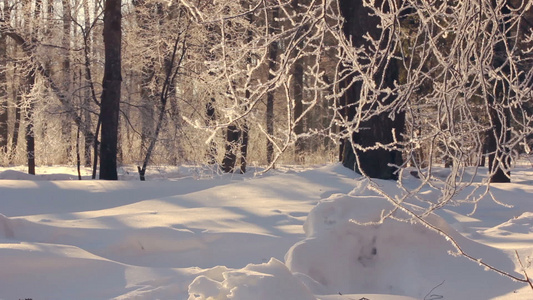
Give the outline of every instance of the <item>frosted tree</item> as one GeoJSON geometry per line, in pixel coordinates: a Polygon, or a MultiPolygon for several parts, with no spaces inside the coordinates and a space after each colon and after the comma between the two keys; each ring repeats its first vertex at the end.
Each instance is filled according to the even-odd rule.
{"type": "MultiPolygon", "coordinates": [[[[345,20],[342,29],[347,40],[351,42],[353,49],[345,49],[347,55],[340,61],[339,76],[342,80],[340,87],[343,94],[341,98],[339,108],[345,133],[342,158],[343,165],[373,178],[386,179],[398,179],[398,167],[403,164],[400,146],[404,133],[405,111],[398,106],[398,94],[395,90],[399,77],[399,69],[398,60],[393,56],[397,50],[398,42],[395,38],[395,29],[394,24],[383,24],[385,20],[370,7],[362,1],[339,1],[341,13],[345,20]]],[[[378,1],[373,4],[378,8],[380,13],[392,15],[399,18],[396,5],[401,5],[401,2],[378,1]]]]}

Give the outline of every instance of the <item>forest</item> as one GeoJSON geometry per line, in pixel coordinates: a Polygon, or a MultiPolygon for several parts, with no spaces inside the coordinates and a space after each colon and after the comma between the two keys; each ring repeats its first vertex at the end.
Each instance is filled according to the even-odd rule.
{"type": "Polygon", "coordinates": [[[5,166],[26,164],[30,174],[35,174],[35,165],[74,164],[93,167],[93,178],[116,179],[117,165],[136,164],[141,180],[149,166],[155,164],[188,164],[213,165],[217,172],[245,172],[248,164],[273,167],[277,164],[309,164],[338,161],[370,178],[396,179],[407,166],[416,168],[416,176],[431,178],[431,165],[443,163],[458,177],[467,166],[488,165],[491,182],[510,182],[510,168],[514,159],[530,151],[532,128],[532,2],[519,0],[443,1],[379,0],[273,0],[239,1],[185,0],[177,1],[141,0],[126,1],[115,0],[3,0],[0,32],[0,163],[5,166]]]}
{"type": "Polygon", "coordinates": [[[533,0],[0,0],[0,266],[0,297],[17,299],[221,299],[322,299],[530,299],[533,286],[530,276],[533,263],[532,153],[533,134],[533,0]]]}

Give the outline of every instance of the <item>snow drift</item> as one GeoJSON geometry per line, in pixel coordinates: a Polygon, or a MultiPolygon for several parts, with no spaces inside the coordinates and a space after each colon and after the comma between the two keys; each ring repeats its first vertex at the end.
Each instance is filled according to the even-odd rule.
{"type": "MultiPolygon", "coordinates": [[[[386,213],[395,208],[384,197],[373,195],[363,187],[349,195],[334,195],[320,202],[310,213],[304,225],[306,239],[293,246],[286,255],[286,263],[291,271],[297,273],[315,294],[341,294],[364,293],[402,295],[422,299],[432,295],[445,297],[447,299],[484,299],[501,295],[503,290],[511,291],[522,286],[509,280],[502,282],[502,277],[492,272],[486,272],[464,257],[453,257],[447,253],[455,250],[450,243],[436,232],[422,225],[399,221],[394,218],[386,219],[382,224],[364,225],[358,223],[377,222],[382,212],[386,213]],[[483,289],[483,297],[478,293],[483,289]],[[483,281],[474,280],[483,277],[483,281]]],[[[509,258],[502,258],[501,252],[467,239],[452,228],[439,216],[432,214],[426,219],[455,239],[468,252],[486,262],[494,264],[503,270],[514,270],[514,264],[509,258]]],[[[395,216],[405,220],[405,215],[397,210],[395,216]]],[[[417,211],[417,207],[411,205],[409,209],[417,211]]]]}
{"type": "MultiPolygon", "coordinates": [[[[38,300],[89,299],[151,300],[156,299],[200,300],[207,299],[293,300],[298,299],[342,300],[367,298],[373,300],[454,299],[510,299],[530,300],[532,293],[527,285],[513,282],[492,272],[486,272],[474,263],[447,254],[451,247],[444,238],[422,226],[391,220],[379,225],[361,226],[349,220],[375,221],[382,211],[392,209],[391,205],[361,184],[364,180],[339,164],[305,170],[278,170],[261,177],[253,178],[249,175],[215,176],[198,180],[188,170],[162,169],[157,180],[140,183],[131,178],[116,182],[82,180],[57,180],[57,174],[75,174],[75,171],[49,169],[46,176],[30,180],[0,179],[0,300],[32,298],[38,300]]],[[[513,257],[514,249],[518,249],[527,268],[528,256],[533,257],[531,170],[518,170],[513,173],[515,183],[492,187],[492,193],[512,206],[504,207],[483,199],[474,215],[467,215],[473,210],[467,206],[447,207],[428,219],[454,237],[471,254],[508,272],[521,271],[513,257]]],[[[391,193],[398,189],[395,182],[375,181],[391,193]]],[[[3,176],[21,177],[17,172],[4,172],[3,176]]],[[[416,178],[410,176],[405,183],[417,185],[416,178]]]]}

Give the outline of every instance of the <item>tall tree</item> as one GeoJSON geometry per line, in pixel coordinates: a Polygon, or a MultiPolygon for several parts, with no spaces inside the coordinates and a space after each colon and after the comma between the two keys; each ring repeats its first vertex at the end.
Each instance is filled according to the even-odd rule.
{"type": "MultiPolygon", "coordinates": [[[[62,79],[65,93],[68,95],[72,95],[72,75],[73,71],[71,67],[70,49],[71,47],[71,23],[72,13],[70,0],[62,0],[62,10],[63,8],[62,25],[63,29],[62,36],[62,46],[65,52],[62,63],[62,79]]],[[[66,148],[63,155],[64,163],[69,162],[68,158],[72,150],[72,141],[71,137],[72,123],[70,119],[62,119],[62,134],[66,144],[66,148]]]]}
{"type": "MultiPolygon", "coordinates": [[[[249,125],[245,117],[240,121],[231,123],[226,130],[226,137],[225,154],[222,163],[222,170],[227,173],[229,172],[233,172],[238,169],[242,175],[246,172],[249,140],[249,125]],[[240,158],[240,163],[237,168],[237,159],[240,158]]],[[[245,84],[244,99],[238,101],[243,105],[245,112],[250,107],[242,102],[249,102],[251,93],[249,86],[245,84]]],[[[249,27],[245,29],[245,43],[249,45],[253,39],[253,35],[252,31],[249,27]]],[[[243,18],[247,21],[244,23],[253,27],[254,18],[253,13],[248,12],[243,18]]],[[[246,57],[246,63],[251,64],[252,59],[249,53],[246,57]]],[[[245,8],[248,3],[246,1],[241,1],[241,5],[245,8]]],[[[214,104],[213,100],[210,105],[214,104]]]]}
{"type": "MultiPolygon", "coordinates": [[[[27,105],[25,118],[26,124],[26,129],[25,133],[27,157],[28,173],[34,175],[36,170],[35,151],[35,134],[34,130],[35,126],[33,117],[34,113],[35,102],[32,96],[28,96],[30,93],[35,83],[35,78],[36,74],[34,66],[30,65],[26,70],[24,86],[23,89],[27,98],[27,105]]],[[[35,3],[34,13],[32,22],[30,22],[31,26],[31,36],[32,40],[36,40],[40,27],[40,21],[43,7],[42,6],[42,0],[37,0],[35,3]]]]}
{"type": "MultiPolygon", "coordinates": [[[[94,88],[91,70],[90,54],[92,50],[92,46],[91,37],[93,33],[90,14],[89,4],[89,0],[83,0],[84,22],[83,35],[82,35],[84,47],[85,75],[85,80],[89,88],[85,89],[84,97],[82,106],[83,112],[81,116],[88,127],[91,127],[91,116],[90,109],[91,99],[97,102],[97,98],[94,88]]],[[[84,148],[84,164],[87,168],[91,166],[91,149],[94,142],[94,137],[84,134],[85,139],[84,148]]]]}
{"type": "Polygon", "coordinates": [[[103,78],[100,115],[101,119],[101,137],[100,160],[100,179],[109,180],[118,180],[117,167],[117,154],[120,104],[122,79],[121,74],[121,48],[122,34],[121,25],[122,21],[121,6],[121,0],[106,0],[104,10],[104,19],[103,36],[105,52],[104,77],[103,78]]]}
{"type": "MultiPolygon", "coordinates": [[[[387,43],[392,33],[382,28],[380,18],[362,1],[341,0],[339,4],[341,13],[345,20],[343,30],[345,37],[352,42],[353,47],[367,52],[368,57],[359,59],[363,62],[356,61],[352,64],[365,63],[365,59],[373,61],[378,67],[370,70],[370,82],[355,79],[359,74],[350,70],[345,80],[347,88],[344,95],[344,107],[347,120],[353,123],[347,130],[351,133],[351,137],[344,141],[342,159],[342,165],[373,178],[386,179],[398,179],[396,166],[402,165],[401,152],[392,148],[397,140],[401,139],[401,134],[404,130],[404,122],[405,118],[403,112],[390,112],[381,108],[395,102],[396,96],[392,93],[386,93],[387,90],[394,89],[394,83],[398,78],[398,68],[394,60],[389,59],[392,55],[391,43],[387,43]],[[368,34],[373,40],[374,46],[366,36],[368,34]],[[372,49],[377,44],[378,49],[372,49]]],[[[374,2],[374,8],[390,9],[386,0],[374,2]]]]}
{"type": "MultiPolygon", "coordinates": [[[[275,94],[275,90],[271,89],[267,94],[266,111],[266,130],[269,137],[267,140],[266,149],[267,164],[271,164],[273,160],[274,154],[274,146],[270,138],[274,136],[274,110],[275,94]]],[[[278,58],[278,52],[279,44],[277,39],[273,39],[269,44],[268,53],[268,80],[270,81],[274,79],[274,72],[276,68],[276,62],[278,58]]],[[[270,37],[272,38],[278,28],[279,7],[275,6],[271,8],[271,18],[268,22],[268,32],[270,37]]]]}
{"type": "MultiPolygon", "coordinates": [[[[293,69],[291,87],[293,92],[294,110],[294,114],[293,119],[295,123],[294,128],[294,132],[297,137],[295,143],[295,153],[297,162],[302,163],[304,162],[304,156],[305,144],[302,138],[297,136],[299,136],[304,133],[304,124],[301,118],[303,111],[303,106],[304,76],[304,63],[305,59],[303,57],[299,57],[294,63],[293,69]]],[[[299,4],[299,0],[291,0],[291,7],[297,15],[300,11],[299,4]]],[[[299,43],[298,48],[303,48],[303,42],[299,43]]],[[[302,49],[297,49],[297,52],[302,51],[302,49]]]]}
{"type": "MultiPolygon", "coordinates": [[[[0,36],[0,151],[4,153],[8,153],[8,139],[9,135],[8,128],[8,93],[7,70],[8,58],[7,35],[2,33],[0,36]]],[[[4,0],[4,4],[3,13],[6,19],[9,15],[8,10],[9,10],[8,6],[9,4],[7,0],[4,0]]]]}

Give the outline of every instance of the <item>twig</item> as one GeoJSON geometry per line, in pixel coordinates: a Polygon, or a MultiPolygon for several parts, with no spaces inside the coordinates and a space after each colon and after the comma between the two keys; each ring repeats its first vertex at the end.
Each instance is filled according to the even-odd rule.
{"type": "Polygon", "coordinates": [[[434,290],[441,286],[445,283],[445,280],[441,282],[441,283],[434,287],[425,295],[424,300],[429,300],[442,299],[443,297],[444,296],[431,294],[434,290]],[[432,298],[427,298],[429,296],[432,298]]]}
{"type": "Polygon", "coordinates": [[[523,274],[524,272],[525,279],[529,284],[529,285],[533,291],[533,284],[526,271],[526,269],[523,264],[520,258],[519,254],[517,250],[515,250],[515,253],[518,261],[522,269],[523,274]]]}
{"type": "Polygon", "coordinates": [[[471,261],[476,263],[484,267],[489,270],[493,271],[499,274],[518,282],[529,283],[533,290],[533,286],[531,282],[528,278],[524,279],[513,275],[479,259],[478,259],[464,251],[460,245],[451,235],[440,228],[436,225],[425,219],[421,216],[414,212],[410,209],[402,205],[402,203],[396,200],[386,193],[375,186],[374,186],[376,184],[372,182],[374,185],[370,185],[368,186],[371,190],[376,192],[380,195],[384,197],[393,205],[400,210],[406,213],[412,220],[441,235],[454,247],[457,252],[453,253],[451,250],[449,254],[455,255],[459,255],[464,257],[471,261]]]}

